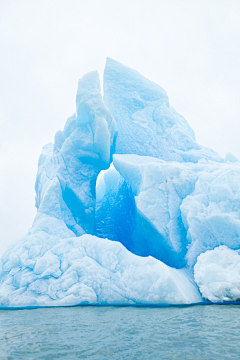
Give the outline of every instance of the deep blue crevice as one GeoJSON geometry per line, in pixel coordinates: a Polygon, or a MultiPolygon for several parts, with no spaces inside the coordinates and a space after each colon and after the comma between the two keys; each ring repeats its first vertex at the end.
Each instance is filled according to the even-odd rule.
{"type": "MultiPolygon", "coordinates": [[[[181,268],[185,266],[186,262],[184,258],[186,251],[186,245],[184,240],[181,248],[179,252],[175,251],[168,239],[161,235],[154,226],[146,217],[137,210],[133,193],[130,185],[119,175],[119,179],[114,181],[109,173],[109,177],[105,176],[106,186],[105,194],[101,200],[96,202],[95,221],[95,235],[101,238],[106,238],[113,241],[117,241],[123,244],[128,250],[137,255],[145,257],[150,255],[170,266],[177,268],[181,268]]],[[[186,233],[183,224],[179,224],[183,237],[183,241],[186,237],[186,233]]],[[[178,222],[182,223],[181,218],[178,222]]]]}
{"type": "Polygon", "coordinates": [[[122,243],[129,251],[134,252],[133,235],[135,229],[135,225],[136,211],[134,197],[132,193],[131,188],[123,178],[121,177],[117,187],[108,192],[104,197],[102,201],[96,203],[95,222],[95,230],[96,236],[103,238],[107,238],[114,241],[118,241],[122,243]]]}

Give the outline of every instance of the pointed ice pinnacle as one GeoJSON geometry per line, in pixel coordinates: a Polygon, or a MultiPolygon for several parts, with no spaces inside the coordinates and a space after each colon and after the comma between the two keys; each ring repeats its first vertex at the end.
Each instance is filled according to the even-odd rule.
{"type": "Polygon", "coordinates": [[[77,235],[81,235],[85,232],[93,234],[94,230],[95,204],[95,185],[98,174],[102,170],[108,168],[114,150],[116,134],[116,123],[102,100],[98,72],[94,71],[85,75],[79,80],[76,100],[77,114],[68,119],[63,131],[58,131],[55,136],[55,143],[45,146],[39,160],[39,166],[36,183],[36,204],[38,211],[34,225],[36,225],[39,220],[43,215],[61,220],[65,223],[67,227],[77,235]]]}
{"type": "Polygon", "coordinates": [[[179,115],[170,105],[166,91],[161,87],[155,83],[149,80],[136,71],[109,58],[107,58],[106,66],[104,72],[104,100],[110,111],[117,123],[118,129],[118,135],[116,149],[116,154],[133,154],[156,157],[167,161],[190,162],[198,162],[199,159],[203,158],[215,161],[222,162],[223,160],[217,153],[210,149],[203,147],[196,143],[194,132],[186,121],[183,116],[179,115]]]}

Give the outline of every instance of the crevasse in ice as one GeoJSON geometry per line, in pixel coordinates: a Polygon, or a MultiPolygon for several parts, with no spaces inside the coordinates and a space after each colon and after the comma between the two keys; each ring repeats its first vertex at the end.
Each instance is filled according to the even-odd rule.
{"type": "Polygon", "coordinates": [[[98,174],[102,170],[108,168],[114,151],[116,136],[116,123],[104,103],[102,99],[98,72],[95,71],[87,74],[79,81],[76,102],[77,113],[68,119],[63,131],[58,131],[55,136],[54,144],[48,144],[44,147],[39,159],[37,177],[35,186],[36,192],[36,205],[38,212],[34,225],[36,226],[38,222],[43,216],[52,217],[62,220],[67,227],[77,235],[81,235],[86,232],[92,234],[94,230],[95,215],[95,185],[98,174]]]}
{"type": "Polygon", "coordinates": [[[104,74],[104,98],[103,102],[97,71],[88,73],[79,81],[76,102],[76,113],[68,119],[63,130],[56,133],[54,143],[45,145],[39,159],[36,183],[36,204],[38,211],[32,227],[26,235],[10,245],[0,259],[0,307],[66,306],[84,304],[146,304],[151,305],[200,303],[208,300],[215,302],[239,300],[240,287],[238,277],[240,237],[240,162],[230,153],[223,159],[211,149],[204,148],[196,143],[194,133],[184,118],[171,107],[166,93],[161,87],[145,78],[137,72],[108,58],[104,74]]]}
{"type": "Polygon", "coordinates": [[[151,255],[161,260],[168,265],[180,268],[187,264],[190,268],[194,265],[198,256],[205,251],[224,244],[234,249],[240,248],[240,168],[238,163],[223,163],[200,161],[196,164],[190,163],[167,162],[159,159],[134,155],[114,155],[113,163],[120,174],[130,185],[135,199],[135,213],[138,237],[134,239],[135,246],[139,249],[141,240],[141,255],[151,255]]]}

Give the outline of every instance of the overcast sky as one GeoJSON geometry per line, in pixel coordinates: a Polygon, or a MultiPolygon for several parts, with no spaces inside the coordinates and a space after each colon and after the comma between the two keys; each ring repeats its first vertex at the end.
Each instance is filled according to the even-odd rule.
{"type": "Polygon", "coordinates": [[[223,156],[230,151],[240,159],[240,20],[240,0],[226,0],[104,0],[0,0],[0,71],[1,75],[0,88],[0,253],[6,248],[7,244],[24,234],[31,225],[35,214],[34,199],[34,186],[38,157],[44,144],[53,140],[55,132],[63,127],[66,120],[75,110],[75,96],[78,80],[85,72],[97,69],[102,74],[107,56],[134,68],[163,87],[168,93],[171,105],[185,117],[195,131],[198,142],[217,151],[223,156]]]}

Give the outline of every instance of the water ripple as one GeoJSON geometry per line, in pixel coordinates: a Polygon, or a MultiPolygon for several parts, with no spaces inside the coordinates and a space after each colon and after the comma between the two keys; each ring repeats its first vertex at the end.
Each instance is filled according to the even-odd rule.
{"type": "Polygon", "coordinates": [[[221,306],[213,305],[209,306],[169,307],[160,308],[136,307],[94,307],[46,308],[31,310],[0,310],[0,359],[45,359],[115,359],[192,359],[197,360],[208,359],[240,359],[240,307],[236,305],[221,306]]]}

